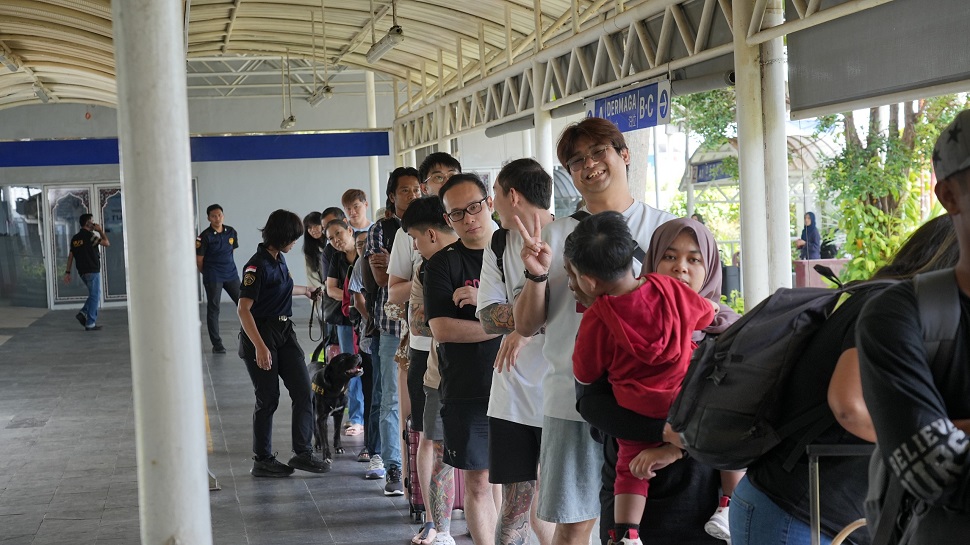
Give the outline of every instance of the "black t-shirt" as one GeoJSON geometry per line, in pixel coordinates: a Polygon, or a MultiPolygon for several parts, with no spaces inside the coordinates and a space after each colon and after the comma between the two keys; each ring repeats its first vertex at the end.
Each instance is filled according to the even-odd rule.
{"type": "MultiPolygon", "coordinates": [[[[425,309],[427,320],[444,317],[478,322],[476,315],[477,306],[469,305],[459,308],[453,301],[453,294],[456,289],[470,285],[478,287],[483,259],[483,250],[468,249],[460,240],[439,251],[426,262],[424,287],[425,309]]],[[[439,343],[441,382],[440,386],[442,402],[480,402],[489,400],[494,361],[501,343],[501,337],[486,341],[474,343],[439,343]]]]}
{"type": "Polygon", "coordinates": [[[73,256],[76,268],[79,275],[100,272],[100,255],[99,246],[100,236],[93,231],[89,231],[85,229],[81,229],[71,240],[71,246],[70,250],[73,256]]]}
{"type": "MultiPolygon", "coordinates": [[[[970,512],[970,444],[964,432],[953,427],[951,421],[970,418],[970,300],[963,292],[959,296],[960,316],[952,360],[941,362],[931,370],[923,340],[922,327],[913,286],[910,282],[903,282],[886,290],[867,304],[859,318],[857,335],[864,394],[875,427],[881,453],[908,491],[935,506],[945,506],[968,517],[970,512]]],[[[967,535],[953,535],[947,543],[963,542],[967,535]]]]}
{"type": "MultiPolygon", "coordinates": [[[[335,251],[329,261],[329,269],[326,275],[327,278],[334,278],[338,287],[343,291],[346,291],[345,286],[345,282],[350,271],[352,265],[347,259],[344,253],[335,251]]],[[[345,320],[343,324],[334,324],[335,325],[351,325],[350,317],[344,316],[345,320]]],[[[329,323],[333,324],[332,320],[329,323]]]]}
{"type": "MultiPolygon", "coordinates": [[[[824,323],[799,361],[782,390],[781,396],[786,402],[783,407],[783,422],[794,418],[821,404],[826,404],[829,385],[839,358],[844,351],[855,347],[855,323],[866,302],[887,287],[883,284],[860,289],[846,299],[824,323]]],[[[865,517],[864,504],[868,483],[867,473],[868,457],[862,456],[828,457],[820,459],[821,527],[829,535],[834,535],[851,522],[865,517]]],[[[771,498],[774,503],[807,524],[810,520],[808,459],[804,449],[791,472],[786,471],[784,466],[789,456],[798,446],[797,433],[795,438],[786,439],[747,469],[747,476],[753,485],[771,498]]],[[[835,422],[814,440],[812,444],[868,444],[835,422]]],[[[849,537],[852,543],[862,544],[869,543],[869,535],[865,532],[855,532],[849,537]]]]}
{"type": "Polygon", "coordinates": [[[271,255],[263,244],[259,244],[257,251],[245,265],[242,283],[240,290],[240,297],[254,300],[250,311],[255,319],[292,315],[292,293],[294,282],[288,270],[283,253],[278,253],[278,260],[271,255]]]}

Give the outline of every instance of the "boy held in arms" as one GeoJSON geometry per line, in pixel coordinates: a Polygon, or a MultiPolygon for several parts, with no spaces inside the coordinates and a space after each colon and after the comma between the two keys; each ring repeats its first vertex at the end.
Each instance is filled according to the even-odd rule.
{"type": "MultiPolygon", "coordinates": [[[[564,251],[565,264],[570,277],[570,289],[578,289],[597,298],[583,315],[573,355],[574,375],[579,383],[590,384],[606,374],[620,406],[652,418],[665,418],[685,376],[693,348],[692,333],[710,325],[716,312],[715,304],[697,294],[685,283],[665,275],[651,274],[637,278],[633,273],[633,256],[637,246],[622,215],[618,212],[608,211],[586,217],[566,239],[564,251]]],[[[618,439],[619,447],[615,486],[615,528],[610,532],[611,544],[640,545],[639,527],[651,478],[657,468],[643,460],[640,452],[653,448],[665,448],[662,443],[647,443],[618,439]]]]}

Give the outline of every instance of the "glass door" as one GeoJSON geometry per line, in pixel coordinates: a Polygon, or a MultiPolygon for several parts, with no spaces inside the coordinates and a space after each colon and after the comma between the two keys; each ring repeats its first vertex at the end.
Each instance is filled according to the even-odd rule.
{"type": "Polygon", "coordinates": [[[80,229],[79,217],[87,212],[93,215],[93,221],[102,225],[112,245],[102,249],[102,293],[105,301],[126,301],[126,273],[124,255],[124,236],[120,184],[104,184],[49,186],[45,188],[49,213],[48,232],[51,248],[50,278],[54,305],[70,303],[82,303],[87,297],[87,289],[79,275],[73,273],[70,283],[65,284],[63,280],[71,239],[80,229]]]}

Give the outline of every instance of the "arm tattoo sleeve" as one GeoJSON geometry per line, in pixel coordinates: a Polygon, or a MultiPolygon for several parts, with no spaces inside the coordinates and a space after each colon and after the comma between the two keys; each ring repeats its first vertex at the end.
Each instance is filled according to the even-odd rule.
{"type": "Polygon", "coordinates": [[[506,334],[515,331],[515,326],[511,304],[496,304],[489,305],[479,313],[480,320],[486,333],[493,334],[506,334]]]}

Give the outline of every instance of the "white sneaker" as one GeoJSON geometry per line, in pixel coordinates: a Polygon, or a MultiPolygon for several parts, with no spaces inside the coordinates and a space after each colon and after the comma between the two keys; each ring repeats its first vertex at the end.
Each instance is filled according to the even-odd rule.
{"type": "Polygon", "coordinates": [[[609,533],[611,539],[607,542],[611,545],[643,545],[643,544],[638,535],[638,530],[628,529],[621,540],[616,540],[616,533],[612,529],[609,533]]]}
{"type": "Polygon", "coordinates": [[[433,545],[456,545],[455,539],[449,534],[437,534],[433,543],[433,545]]]}
{"type": "Polygon", "coordinates": [[[723,507],[719,506],[715,512],[704,526],[705,532],[714,537],[726,541],[728,545],[731,543],[729,524],[729,505],[724,505],[723,507]]]}
{"type": "Polygon", "coordinates": [[[364,478],[370,480],[384,479],[385,473],[384,465],[381,456],[376,454],[371,457],[368,467],[364,474],[364,478]]]}

